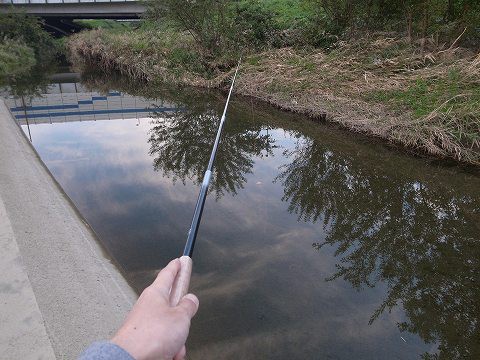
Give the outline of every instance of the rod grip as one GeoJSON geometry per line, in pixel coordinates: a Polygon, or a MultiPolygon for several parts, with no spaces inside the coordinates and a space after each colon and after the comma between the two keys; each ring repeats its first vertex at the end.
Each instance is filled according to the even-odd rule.
{"type": "Polygon", "coordinates": [[[183,256],[179,258],[181,267],[174,281],[170,294],[170,306],[177,306],[180,301],[188,292],[192,270],[192,259],[188,256],[183,256]]]}

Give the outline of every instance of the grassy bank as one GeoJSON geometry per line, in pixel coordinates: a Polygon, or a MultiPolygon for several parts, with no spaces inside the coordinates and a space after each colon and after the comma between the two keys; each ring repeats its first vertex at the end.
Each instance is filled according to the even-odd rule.
{"type": "MultiPolygon", "coordinates": [[[[445,48],[418,46],[398,37],[379,34],[355,39],[349,42],[338,41],[328,51],[312,48],[297,49],[288,47],[251,54],[244,59],[236,91],[240,94],[257,98],[281,108],[337,123],[351,130],[382,138],[418,151],[473,164],[480,164],[480,55],[454,46],[445,48]]],[[[75,35],[68,42],[71,62],[78,67],[99,67],[107,71],[116,70],[133,77],[151,81],[157,80],[202,87],[225,87],[230,74],[231,60],[225,59],[227,71],[215,64],[208,63],[200,54],[193,39],[186,33],[141,29],[135,32],[123,33],[96,30],[75,35]]]]}

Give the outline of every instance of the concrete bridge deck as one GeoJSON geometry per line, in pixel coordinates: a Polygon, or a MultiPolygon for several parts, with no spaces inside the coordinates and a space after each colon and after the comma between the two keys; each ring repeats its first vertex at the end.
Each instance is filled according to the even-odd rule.
{"type": "Polygon", "coordinates": [[[146,10],[146,6],[144,2],[133,0],[116,0],[108,1],[86,0],[78,0],[74,1],[66,0],[62,1],[58,0],[0,0],[0,12],[15,11],[22,11],[29,14],[45,18],[80,19],[92,19],[96,18],[107,19],[136,19],[142,16],[146,10]]]}

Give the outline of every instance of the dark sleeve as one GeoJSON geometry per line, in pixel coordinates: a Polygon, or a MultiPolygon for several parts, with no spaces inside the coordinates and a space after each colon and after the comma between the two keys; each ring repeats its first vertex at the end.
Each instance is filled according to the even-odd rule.
{"type": "Polygon", "coordinates": [[[103,342],[95,342],[81,354],[78,360],[135,360],[129,353],[117,345],[110,342],[105,341],[103,342]]]}

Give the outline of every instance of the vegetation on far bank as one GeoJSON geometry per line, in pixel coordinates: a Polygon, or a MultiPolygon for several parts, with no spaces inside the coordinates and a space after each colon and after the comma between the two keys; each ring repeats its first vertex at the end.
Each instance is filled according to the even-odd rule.
{"type": "Polygon", "coordinates": [[[34,86],[31,80],[33,74],[38,77],[49,71],[55,64],[57,59],[58,53],[62,51],[62,43],[44,30],[40,19],[21,13],[8,13],[6,14],[0,14],[0,86],[7,86],[14,87],[16,91],[23,93],[25,89],[34,86]]]}
{"type": "Polygon", "coordinates": [[[114,31],[126,31],[134,29],[138,26],[139,21],[120,21],[108,19],[78,19],[73,21],[85,29],[106,29],[114,31]]]}
{"type": "Polygon", "coordinates": [[[34,50],[21,41],[5,38],[0,43],[0,80],[8,77],[15,78],[29,73],[36,63],[36,60],[34,50]]]}
{"type": "Polygon", "coordinates": [[[480,36],[480,6],[476,1],[464,0],[436,1],[405,1],[400,4],[374,0],[367,2],[352,0],[333,1],[325,0],[232,0],[219,3],[212,0],[200,0],[192,3],[190,11],[185,12],[180,0],[152,0],[147,20],[135,31],[99,29],[74,35],[68,42],[70,60],[77,66],[97,66],[107,71],[114,70],[148,81],[157,80],[197,86],[224,87],[240,54],[245,55],[237,89],[239,93],[263,100],[282,108],[337,122],[350,129],[379,137],[432,154],[475,164],[480,164],[480,36]]]}

